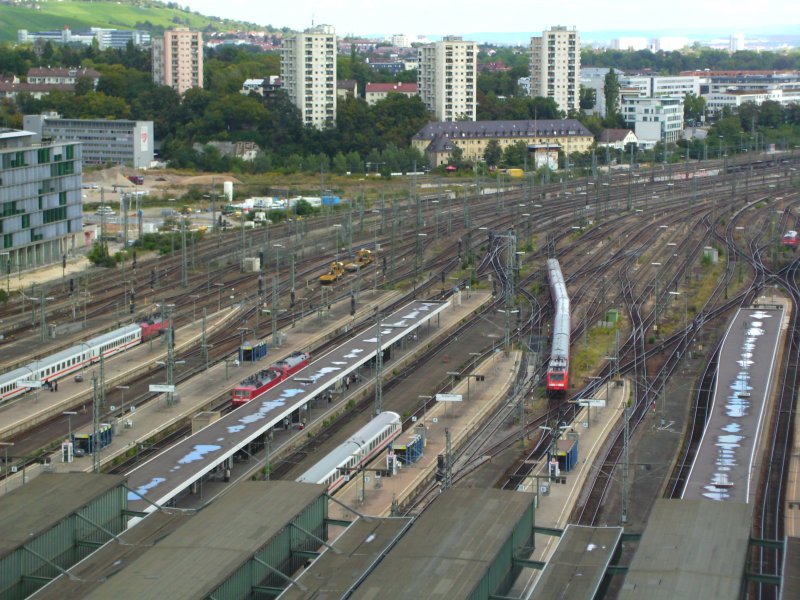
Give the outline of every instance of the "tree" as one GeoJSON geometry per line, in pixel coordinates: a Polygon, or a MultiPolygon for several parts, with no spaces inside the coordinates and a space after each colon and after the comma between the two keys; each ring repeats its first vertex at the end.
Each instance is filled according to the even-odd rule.
{"type": "Polygon", "coordinates": [[[579,93],[580,95],[579,106],[581,110],[589,110],[595,107],[596,103],[596,90],[592,88],[588,88],[582,85],[581,84],[579,93]]]}
{"type": "Polygon", "coordinates": [[[304,199],[299,199],[295,205],[294,210],[295,214],[299,216],[306,216],[312,214],[314,209],[309,202],[304,199]]]}
{"type": "Polygon", "coordinates": [[[502,158],[503,152],[498,141],[492,138],[488,143],[485,149],[483,158],[487,165],[492,166],[497,166],[502,158]]]}
{"type": "Polygon", "coordinates": [[[606,75],[604,79],[604,93],[606,105],[606,111],[608,115],[613,115],[618,112],[619,94],[620,89],[619,80],[614,69],[612,67],[606,75]]]}
{"type": "Polygon", "coordinates": [[[457,145],[453,143],[453,148],[450,154],[449,164],[458,167],[464,166],[463,149],[457,145]]]}
{"type": "Polygon", "coordinates": [[[525,163],[528,150],[526,142],[522,141],[518,141],[506,147],[503,153],[503,162],[506,167],[522,167],[525,163]]]}
{"type": "Polygon", "coordinates": [[[692,93],[687,93],[684,97],[684,120],[698,122],[705,117],[706,101],[704,97],[696,95],[692,93]]]}

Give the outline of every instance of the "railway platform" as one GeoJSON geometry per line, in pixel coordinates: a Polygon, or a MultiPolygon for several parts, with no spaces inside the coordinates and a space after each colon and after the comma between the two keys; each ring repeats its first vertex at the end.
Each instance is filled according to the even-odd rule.
{"type": "MultiPolygon", "coordinates": [[[[604,408],[583,408],[572,423],[579,434],[579,451],[578,462],[572,470],[561,476],[566,478],[564,484],[547,482],[547,465],[545,460],[535,471],[525,488],[537,494],[536,523],[539,528],[566,529],[570,515],[578,500],[584,485],[598,467],[594,462],[607,439],[622,422],[625,403],[630,393],[630,386],[627,379],[623,379],[623,386],[601,387],[595,394],[594,398],[607,400],[604,408]],[[546,496],[539,482],[547,483],[546,496]]],[[[536,532],[535,537],[535,552],[527,558],[531,560],[546,562],[553,556],[561,538],[536,532]]],[[[542,574],[540,570],[526,567],[522,571],[509,595],[513,597],[520,597],[532,588],[542,574]]],[[[558,595],[556,590],[536,590],[543,597],[553,597],[558,595]]]]}
{"type": "MultiPolygon", "coordinates": [[[[143,447],[152,446],[152,438],[162,431],[178,424],[205,410],[221,396],[227,394],[241,380],[297,350],[308,349],[318,345],[344,328],[351,326],[354,321],[374,311],[375,304],[383,306],[392,302],[399,296],[399,292],[382,293],[372,296],[372,291],[362,292],[363,301],[354,318],[349,315],[349,302],[343,301],[336,305],[325,315],[316,312],[296,322],[294,327],[285,328],[282,332],[287,345],[258,362],[241,362],[236,366],[221,361],[202,374],[180,384],[177,390],[181,401],[168,407],[163,396],[119,417],[114,442],[100,451],[100,465],[104,466],[138,446],[143,447]],[[125,427],[123,421],[130,422],[131,427],[125,427]]],[[[92,469],[92,456],[79,457],[72,463],[62,463],[57,452],[50,456],[49,465],[35,465],[27,470],[27,478],[33,477],[44,469],[59,472],[65,472],[77,470],[88,471],[92,469]]],[[[228,323],[238,310],[224,310],[217,327],[228,323]]],[[[185,344],[198,344],[201,334],[201,325],[195,324],[198,329],[193,338],[187,334],[185,344]]],[[[22,484],[20,473],[7,478],[10,490],[22,484]]],[[[109,364],[114,361],[107,361],[106,366],[106,380],[109,381],[109,364]]],[[[118,356],[124,361],[130,352],[118,356]]],[[[73,385],[71,380],[64,383],[65,388],[73,385]]],[[[55,397],[60,391],[55,393],[41,392],[55,397]]],[[[179,341],[183,336],[179,332],[176,337],[179,341]]],[[[138,365],[146,364],[147,360],[141,360],[138,365]]],[[[91,410],[90,401],[85,410],[91,410]]],[[[130,367],[134,372],[137,367],[130,367]]]]}
{"type": "MultiPolygon", "coordinates": [[[[424,426],[426,443],[422,455],[417,462],[402,468],[392,477],[377,478],[373,471],[365,470],[354,476],[348,484],[337,492],[336,498],[364,514],[379,516],[391,516],[394,506],[399,508],[405,505],[434,478],[438,455],[446,452],[445,428],[449,430],[451,437],[451,448],[455,451],[463,442],[505,398],[520,366],[521,353],[516,351],[506,354],[498,350],[489,358],[478,365],[472,374],[485,376],[485,380],[472,382],[467,390],[468,381],[461,381],[450,393],[462,396],[462,401],[436,403],[416,424],[424,426]]],[[[332,517],[347,520],[352,519],[355,515],[338,504],[331,504],[329,509],[332,517]]],[[[376,469],[386,469],[385,451],[373,464],[376,469]]]]}
{"type": "MultiPolygon", "coordinates": [[[[0,408],[0,438],[7,438],[54,417],[67,410],[91,411],[92,391],[92,378],[99,375],[99,362],[81,371],[82,381],[76,381],[72,375],[58,381],[58,390],[52,391],[43,388],[31,391],[0,408]]],[[[159,368],[154,361],[163,360],[167,353],[163,335],[104,360],[105,387],[109,390],[119,385],[124,385],[141,374],[159,368]]],[[[202,336],[202,321],[198,320],[175,331],[175,351],[179,353],[190,349],[200,343],[202,336]]],[[[206,318],[206,335],[211,334],[235,320],[240,311],[236,308],[227,308],[206,318]]],[[[65,433],[69,433],[66,424],[65,433]]]]}

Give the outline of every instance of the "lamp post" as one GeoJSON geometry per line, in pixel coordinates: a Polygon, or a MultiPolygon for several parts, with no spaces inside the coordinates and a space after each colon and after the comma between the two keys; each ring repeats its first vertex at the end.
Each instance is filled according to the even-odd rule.
{"type": "Polygon", "coordinates": [[[519,309],[508,310],[499,308],[497,312],[505,314],[506,325],[505,330],[505,338],[504,343],[505,347],[505,351],[508,352],[510,348],[510,315],[520,313],[519,309]]]}
{"type": "Polygon", "coordinates": [[[283,244],[278,243],[274,243],[273,246],[275,249],[275,253],[276,267],[275,274],[277,275],[279,271],[279,269],[280,249],[284,247],[283,244]]]}
{"type": "Polygon", "coordinates": [[[5,484],[4,485],[5,493],[9,492],[8,491],[8,447],[16,445],[12,442],[0,442],[0,446],[4,446],[4,480],[5,484]]]}
{"type": "Polygon", "coordinates": [[[193,312],[192,323],[194,323],[196,319],[196,300],[200,298],[200,296],[201,295],[193,294],[189,296],[191,297],[193,301],[193,312]]]}

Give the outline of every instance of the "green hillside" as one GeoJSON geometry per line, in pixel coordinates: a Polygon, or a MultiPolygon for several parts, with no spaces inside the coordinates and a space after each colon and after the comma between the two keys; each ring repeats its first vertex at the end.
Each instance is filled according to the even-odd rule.
{"type": "Polygon", "coordinates": [[[44,1],[22,5],[0,3],[0,41],[16,41],[18,28],[33,31],[60,29],[67,26],[74,31],[82,30],[91,27],[104,27],[122,29],[132,29],[161,30],[172,27],[186,27],[197,30],[208,28],[224,31],[234,29],[264,29],[256,25],[204,16],[177,8],[178,3],[171,3],[172,8],[160,2],[127,0],[119,1],[55,0],[44,1]]]}

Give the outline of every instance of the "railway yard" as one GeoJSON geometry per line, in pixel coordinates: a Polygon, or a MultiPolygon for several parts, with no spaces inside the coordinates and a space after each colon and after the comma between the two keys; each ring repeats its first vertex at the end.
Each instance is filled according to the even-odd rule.
{"type": "Polygon", "coordinates": [[[800,384],[799,256],[795,231],[800,228],[800,154],[787,152],[605,172],[548,182],[531,178],[442,181],[414,176],[404,197],[353,200],[309,218],[254,228],[211,229],[195,241],[184,238],[170,255],[141,256],[114,269],[91,268],[27,286],[17,274],[6,276],[12,300],[1,307],[0,526],[0,598],[350,598],[800,598],[797,395],[800,384]]]}

